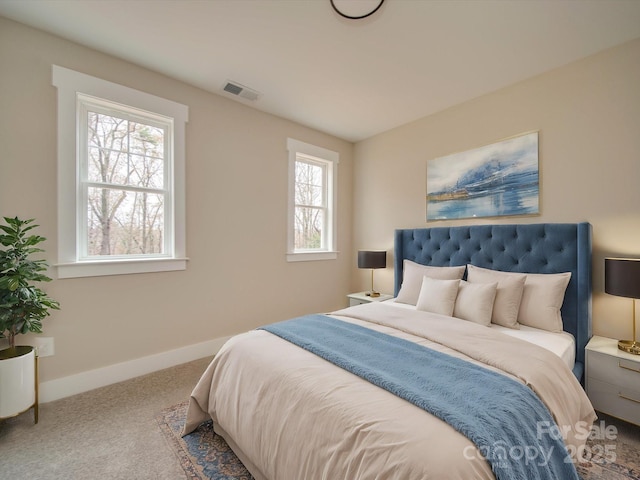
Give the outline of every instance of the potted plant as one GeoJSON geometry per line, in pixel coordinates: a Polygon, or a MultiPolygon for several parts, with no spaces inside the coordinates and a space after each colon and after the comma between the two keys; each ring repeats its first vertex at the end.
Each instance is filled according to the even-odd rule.
{"type": "Polygon", "coordinates": [[[30,346],[15,346],[16,336],[29,332],[42,333],[42,319],[50,314],[49,309],[59,309],[59,303],[51,298],[42,290],[33,284],[52,280],[44,274],[48,266],[46,260],[32,259],[32,255],[44,251],[36,246],[45,240],[45,238],[28,232],[37,227],[33,219],[22,220],[17,217],[4,217],[5,225],[0,225],[0,290],[0,338],[8,338],[10,347],[0,351],[0,418],[16,415],[34,406],[37,423],[36,369],[34,348],[30,346]]]}

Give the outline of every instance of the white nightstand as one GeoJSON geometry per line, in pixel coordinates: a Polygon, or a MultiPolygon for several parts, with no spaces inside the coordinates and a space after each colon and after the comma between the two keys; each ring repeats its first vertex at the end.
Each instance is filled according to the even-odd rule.
{"type": "Polygon", "coordinates": [[[640,425],[640,356],[630,354],[618,349],[617,340],[598,336],[593,336],[586,347],[586,391],[595,409],[602,412],[635,424],[640,425]]]}
{"type": "Polygon", "coordinates": [[[366,292],[357,292],[359,293],[354,293],[347,295],[349,302],[349,306],[353,306],[373,302],[377,302],[387,300],[394,297],[391,295],[385,294],[381,294],[377,297],[366,296],[366,292]]]}

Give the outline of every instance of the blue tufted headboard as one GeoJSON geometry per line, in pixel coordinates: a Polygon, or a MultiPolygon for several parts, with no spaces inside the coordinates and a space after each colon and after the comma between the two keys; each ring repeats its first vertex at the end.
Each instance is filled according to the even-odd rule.
{"type": "Polygon", "coordinates": [[[395,230],[395,296],[399,292],[403,274],[403,260],[407,259],[424,265],[443,266],[454,266],[472,264],[480,267],[512,272],[533,273],[551,273],[572,272],[561,311],[565,330],[573,335],[576,341],[576,361],[573,374],[581,381],[584,369],[585,347],[591,336],[591,224],[544,223],[540,224],[513,224],[461,226],[395,230]]]}

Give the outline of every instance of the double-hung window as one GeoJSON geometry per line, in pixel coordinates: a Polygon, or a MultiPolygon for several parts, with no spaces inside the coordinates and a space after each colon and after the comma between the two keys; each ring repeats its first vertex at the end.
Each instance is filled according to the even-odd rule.
{"type": "Polygon", "coordinates": [[[184,222],[184,128],[187,118],[187,107],[167,100],[63,68],[53,66],[53,83],[58,89],[59,250],[58,273],[59,278],[178,270],[186,268],[184,222]]]}
{"type": "Polygon", "coordinates": [[[293,261],[337,259],[336,242],[336,202],[337,170],[339,159],[339,153],[288,138],[289,164],[289,211],[287,260],[293,261]]]}

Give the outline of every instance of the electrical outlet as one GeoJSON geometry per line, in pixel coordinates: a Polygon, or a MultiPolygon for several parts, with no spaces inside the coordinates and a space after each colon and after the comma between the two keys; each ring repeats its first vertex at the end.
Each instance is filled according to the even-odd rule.
{"type": "Polygon", "coordinates": [[[35,337],[34,342],[37,352],[38,357],[43,357],[52,356],[55,354],[54,343],[54,337],[35,337]]]}

